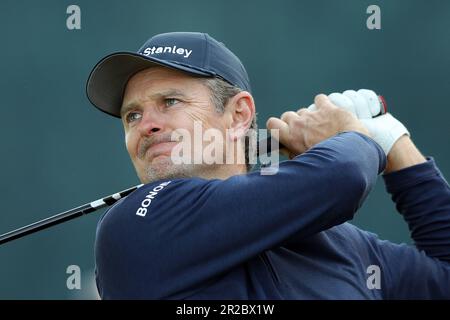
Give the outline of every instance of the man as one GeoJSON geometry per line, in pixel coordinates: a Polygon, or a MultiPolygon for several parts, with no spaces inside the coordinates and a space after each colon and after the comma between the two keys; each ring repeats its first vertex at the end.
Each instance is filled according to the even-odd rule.
{"type": "MultiPolygon", "coordinates": [[[[411,142],[404,127],[391,116],[370,119],[371,107],[358,102],[367,92],[347,92],[333,97],[348,100],[354,104],[338,107],[325,95],[316,95],[314,108],[285,113],[279,118],[270,118],[266,127],[279,130],[279,138],[291,160],[282,162],[275,175],[262,175],[257,171],[248,173],[249,149],[242,154],[246,131],[255,127],[255,108],[246,71],[237,57],[222,44],[204,33],[166,33],[150,38],[137,53],[117,53],[106,57],[95,66],[88,81],[87,92],[90,101],[100,110],[122,119],[127,150],[143,186],[118,203],[103,215],[98,225],[95,251],[97,272],[97,286],[103,299],[371,299],[394,298],[450,298],[450,189],[431,159],[425,159],[411,142]],[[378,240],[376,236],[343,222],[351,219],[383,170],[387,188],[410,227],[416,248],[378,240]],[[180,129],[193,133],[198,122],[205,128],[216,128],[224,138],[215,144],[215,159],[223,160],[236,153],[233,163],[175,163],[174,150],[180,142],[173,133],[180,129]],[[376,273],[372,280],[367,271],[376,273]]],[[[202,147],[188,154],[189,161],[195,159],[209,141],[202,141],[202,147]]],[[[185,134],[183,143],[190,142],[185,134]]]]}

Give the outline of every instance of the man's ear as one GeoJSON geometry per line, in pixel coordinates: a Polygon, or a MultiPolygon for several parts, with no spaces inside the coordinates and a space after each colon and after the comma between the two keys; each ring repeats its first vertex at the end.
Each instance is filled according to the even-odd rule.
{"type": "Polygon", "coordinates": [[[251,94],[246,91],[242,91],[237,94],[229,100],[226,109],[230,113],[232,121],[230,125],[230,137],[232,140],[236,140],[242,137],[246,134],[252,123],[252,121],[255,115],[255,106],[253,98],[251,94]]]}

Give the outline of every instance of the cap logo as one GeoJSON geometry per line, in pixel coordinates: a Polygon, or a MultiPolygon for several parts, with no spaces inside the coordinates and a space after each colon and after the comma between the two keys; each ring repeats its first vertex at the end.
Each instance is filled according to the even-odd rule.
{"type": "Polygon", "coordinates": [[[147,56],[155,54],[168,53],[181,55],[184,58],[189,58],[193,50],[189,50],[184,48],[177,48],[177,46],[169,47],[170,46],[164,47],[158,47],[152,46],[154,47],[148,47],[140,54],[147,56]]]}

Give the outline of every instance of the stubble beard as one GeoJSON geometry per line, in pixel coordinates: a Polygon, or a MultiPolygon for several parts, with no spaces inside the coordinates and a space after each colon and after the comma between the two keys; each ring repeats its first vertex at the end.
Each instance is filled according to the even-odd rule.
{"type": "Polygon", "coordinates": [[[210,165],[204,164],[174,164],[170,158],[171,157],[164,157],[163,159],[159,159],[154,163],[148,165],[143,171],[143,176],[139,178],[141,178],[142,183],[149,183],[160,180],[167,180],[188,178],[192,178],[196,177],[208,179],[214,177],[214,173],[219,165],[215,164],[210,165]]]}

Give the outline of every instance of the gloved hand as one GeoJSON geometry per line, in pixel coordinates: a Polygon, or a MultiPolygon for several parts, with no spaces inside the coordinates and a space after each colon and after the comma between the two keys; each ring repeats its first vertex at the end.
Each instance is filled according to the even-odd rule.
{"type": "MultiPolygon", "coordinates": [[[[381,111],[381,104],[376,93],[373,91],[365,89],[361,89],[357,91],[351,90],[347,90],[342,93],[333,93],[328,96],[335,105],[349,111],[363,123],[369,131],[372,137],[381,147],[387,156],[396,141],[405,134],[410,135],[408,131],[404,125],[390,114],[388,113],[380,115],[381,111]]],[[[315,111],[315,105],[313,104],[307,108],[315,111]]]]}

